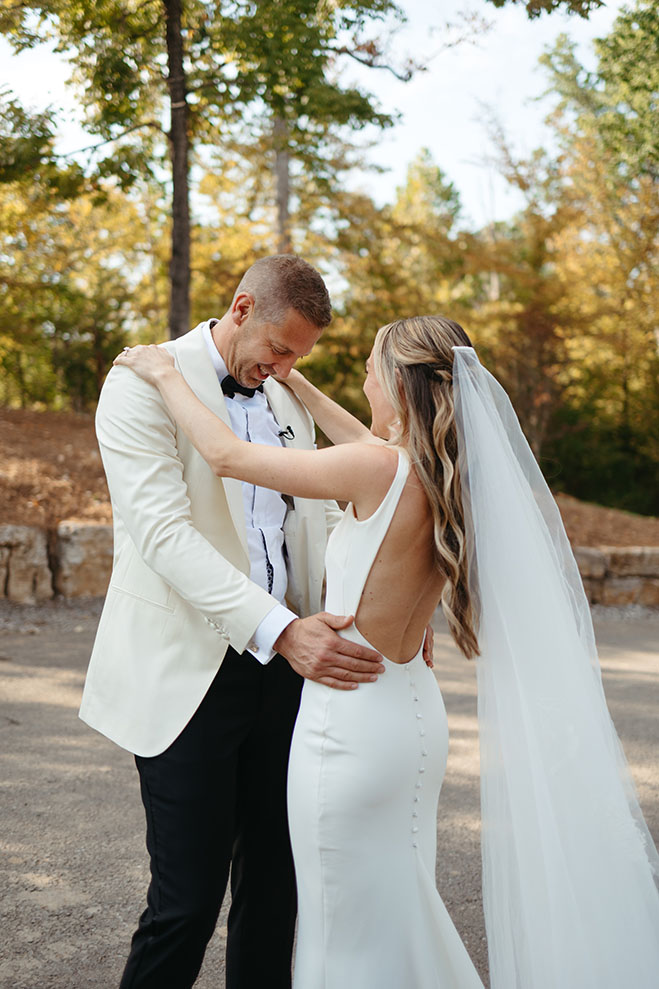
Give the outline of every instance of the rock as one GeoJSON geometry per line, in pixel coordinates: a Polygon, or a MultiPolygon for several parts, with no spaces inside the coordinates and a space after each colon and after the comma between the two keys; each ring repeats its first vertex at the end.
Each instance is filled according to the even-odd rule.
{"type": "Polygon", "coordinates": [[[601,550],[587,547],[574,547],[574,555],[582,578],[592,578],[599,579],[604,577],[607,566],[607,559],[605,555],[601,550]]]}
{"type": "Polygon", "coordinates": [[[112,567],[113,551],[113,526],[94,523],[67,521],[58,524],[54,540],[55,575],[54,580],[56,591],[66,597],[103,596],[106,592],[112,567]]]}
{"type": "Polygon", "coordinates": [[[627,577],[608,577],[603,583],[600,603],[606,606],[612,606],[634,604],[639,602],[644,582],[640,577],[631,576],[627,577]]]}
{"type": "Polygon", "coordinates": [[[10,555],[10,547],[7,545],[3,545],[0,540],[0,598],[6,597],[6,593],[8,570],[8,563],[10,555]]]}
{"type": "Polygon", "coordinates": [[[655,608],[659,608],[659,579],[648,578],[643,580],[638,599],[638,604],[648,607],[655,608]]]}
{"type": "Polygon", "coordinates": [[[603,580],[586,576],[582,577],[585,593],[590,604],[596,604],[601,602],[602,596],[603,580]]]}
{"type": "Polygon", "coordinates": [[[603,547],[602,551],[606,558],[608,572],[615,576],[632,576],[659,577],[659,547],[603,547]]]}
{"type": "Polygon", "coordinates": [[[18,603],[33,604],[53,597],[52,577],[49,565],[46,531],[35,527],[12,525],[0,525],[0,596],[18,603]]]}

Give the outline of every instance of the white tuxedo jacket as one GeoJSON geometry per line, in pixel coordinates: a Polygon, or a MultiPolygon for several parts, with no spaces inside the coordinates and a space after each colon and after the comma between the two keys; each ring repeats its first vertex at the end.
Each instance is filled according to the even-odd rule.
{"type": "MultiPolygon", "coordinates": [[[[261,621],[277,601],[248,578],[249,570],[241,481],[217,478],[171,417],[157,389],[124,367],[113,367],[103,387],[96,416],[97,435],[110,490],[114,522],[114,557],[112,574],[88,670],[80,712],[81,719],[123,747],[144,757],[159,754],[177,737],[199,705],[218,670],[229,644],[239,653],[244,651],[261,621]]],[[[288,606],[302,617],[321,610],[325,551],[328,534],[341,516],[337,504],[296,498],[284,524],[288,561],[288,606]]],[[[200,327],[165,345],[184,377],[201,400],[230,427],[226,405],[200,327]]],[[[287,445],[312,449],[315,429],[307,409],[283,386],[269,378],[263,387],[279,424],[292,426],[296,438],[287,445]]]]}

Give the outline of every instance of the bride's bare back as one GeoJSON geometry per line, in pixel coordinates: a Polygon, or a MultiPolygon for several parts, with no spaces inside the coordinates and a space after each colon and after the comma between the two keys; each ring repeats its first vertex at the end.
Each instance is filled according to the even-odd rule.
{"type": "MultiPolygon", "coordinates": [[[[427,499],[412,465],[391,523],[366,580],[355,620],[355,624],[363,636],[383,655],[395,662],[406,663],[417,653],[427,626],[438,603],[445,578],[438,573],[434,557],[433,521],[427,499]]],[[[373,489],[381,490],[389,469],[388,464],[381,477],[373,478],[373,489]]],[[[390,484],[395,470],[397,452],[390,447],[391,467],[390,484]]],[[[365,516],[361,507],[362,515],[356,515],[361,522],[365,516]]],[[[385,485],[380,501],[388,489],[385,485]]]]}

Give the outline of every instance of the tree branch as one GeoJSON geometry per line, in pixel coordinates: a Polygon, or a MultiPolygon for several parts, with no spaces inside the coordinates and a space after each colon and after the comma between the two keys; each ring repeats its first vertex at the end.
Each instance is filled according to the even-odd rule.
{"type": "Polygon", "coordinates": [[[377,60],[383,55],[376,41],[367,41],[360,44],[355,38],[353,48],[346,45],[337,48],[328,44],[328,50],[340,55],[347,55],[367,67],[387,70],[400,80],[406,82],[412,78],[415,72],[424,71],[433,60],[445,52],[466,43],[475,44],[480,36],[488,32],[493,27],[493,22],[489,21],[472,11],[467,11],[460,14],[455,23],[449,21],[440,27],[429,29],[432,36],[440,30],[444,41],[435,51],[418,61],[409,58],[403,68],[399,69],[383,61],[377,60]]]}
{"type": "Polygon", "coordinates": [[[166,134],[161,125],[156,121],[144,121],[128,128],[121,133],[113,137],[108,138],[94,144],[66,153],[55,154],[51,157],[65,159],[84,152],[97,150],[96,149],[119,140],[129,134],[145,127],[157,130],[164,134],[166,134]]]}
{"type": "MultiPolygon", "coordinates": [[[[197,84],[188,80],[187,91],[188,94],[197,94],[206,90],[211,90],[218,91],[218,84],[216,79],[208,82],[201,82],[197,84]]],[[[228,63],[224,62],[216,66],[217,69],[223,69],[228,63]]]]}
{"type": "Polygon", "coordinates": [[[410,63],[403,73],[387,63],[380,63],[376,61],[377,55],[360,55],[355,51],[345,46],[335,47],[330,45],[327,49],[337,54],[342,54],[347,55],[365,66],[378,69],[383,69],[392,73],[398,80],[406,82],[412,78],[414,71],[423,68],[410,63]]]}

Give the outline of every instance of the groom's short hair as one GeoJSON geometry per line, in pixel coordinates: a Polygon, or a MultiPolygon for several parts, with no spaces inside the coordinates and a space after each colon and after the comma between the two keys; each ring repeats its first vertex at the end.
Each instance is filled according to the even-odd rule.
{"type": "Polygon", "coordinates": [[[248,269],[241,280],[236,293],[248,292],[255,297],[254,316],[266,323],[282,324],[290,307],[294,309],[310,323],[320,328],[326,327],[331,322],[332,310],[329,295],[322,277],[314,267],[296,255],[280,254],[259,259],[248,269]]]}

